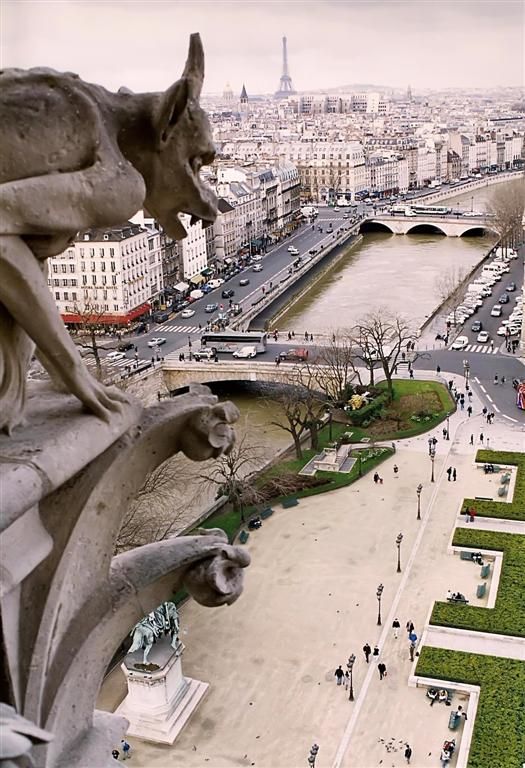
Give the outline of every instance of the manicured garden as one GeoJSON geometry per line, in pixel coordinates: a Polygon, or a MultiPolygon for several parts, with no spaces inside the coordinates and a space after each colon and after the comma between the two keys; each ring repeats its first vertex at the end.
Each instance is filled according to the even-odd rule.
{"type": "Polygon", "coordinates": [[[525,520],[525,454],[516,452],[485,450],[478,450],[476,457],[476,461],[481,464],[490,463],[497,465],[509,465],[517,467],[517,475],[513,494],[511,502],[490,500],[464,499],[464,506],[475,506],[478,516],[518,520],[525,520]]]}
{"type": "Polygon", "coordinates": [[[468,760],[468,768],[515,768],[523,764],[525,753],[525,663],[515,660],[428,647],[423,647],[416,669],[416,675],[481,686],[479,703],[468,760]]]}

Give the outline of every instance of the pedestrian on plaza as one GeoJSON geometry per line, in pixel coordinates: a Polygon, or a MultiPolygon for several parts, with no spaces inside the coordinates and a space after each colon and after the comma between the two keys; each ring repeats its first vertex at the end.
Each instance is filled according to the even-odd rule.
{"type": "Polygon", "coordinates": [[[406,624],[406,630],[409,636],[413,631],[414,629],[414,625],[412,621],[410,619],[406,624]]]}
{"type": "Polygon", "coordinates": [[[447,472],[448,480],[449,481],[451,481],[451,477],[453,469],[451,466],[445,471],[447,472]]]}
{"type": "Polygon", "coordinates": [[[485,417],[488,411],[487,407],[485,406],[482,410],[483,416],[485,417]]]}
{"type": "Polygon", "coordinates": [[[376,645],[374,647],[372,655],[375,657],[378,657],[379,655],[379,648],[376,643],[376,645]]]}
{"type": "Polygon", "coordinates": [[[380,662],[378,665],[378,669],[380,680],[382,680],[385,676],[386,678],[387,673],[386,664],[385,666],[384,662],[380,662]]]}
{"type": "Polygon", "coordinates": [[[443,439],[446,439],[447,435],[447,430],[445,426],[442,430],[442,433],[443,439]]]}
{"type": "Polygon", "coordinates": [[[494,377],[494,385],[497,385],[498,383],[498,374],[496,373],[494,377]]]}
{"type": "Polygon", "coordinates": [[[406,743],[405,753],[404,751],[404,756],[407,762],[407,764],[410,764],[410,760],[412,755],[412,750],[408,743],[407,745],[406,743]]]}
{"type": "Polygon", "coordinates": [[[465,721],[466,722],[468,718],[466,712],[464,712],[462,707],[460,704],[457,709],[457,715],[461,716],[459,717],[464,717],[465,721]]]}
{"type": "Polygon", "coordinates": [[[117,749],[113,749],[111,753],[113,758],[118,761],[120,753],[119,752],[117,749]]]}
{"type": "Polygon", "coordinates": [[[471,434],[470,439],[470,445],[474,445],[474,434],[471,434]]]}
{"type": "Polygon", "coordinates": [[[480,433],[479,439],[482,444],[483,444],[484,440],[484,436],[483,433],[480,433]]]}
{"type": "Polygon", "coordinates": [[[281,361],[280,357],[278,354],[275,359],[275,362],[277,366],[279,366],[281,361]]]}
{"type": "Polygon", "coordinates": [[[464,411],[465,403],[464,398],[460,399],[460,410],[464,411]]]}
{"type": "Polygon", "coordinates": [[[436,370],[437,374],[440,374],[441,370],[440,366],[438,364],[436,370]]]}
{"type": "Polygon", "coordinates": [[[494,341],[492,338],[490,341],[490,349],[493,350],[494,346],[494,341]]]}
{"type": "Polygon", "coordinates": [[[337,683],[338,686],[342,685],[344,677],[344,672],[341,665],[335,670],[334,676],[335,675],[337,683]]]}
{"type": "Polygon", "coordinates": [[[135,352],[134,357],[135,361],[138,361],[138,352],[135,352]]]}
{"type": "Polygon", "coordinates": [[[409,372],[410,379],[414,379],[414,372],[412,368],[411,369],[410,367],[409,372]]]}
{"type": "Polygon", "coordinates": [[[313,342],[314,340],[313,334],[310,334],[310,341],[313,342]]]}
{"type": "Polygon", "coordinates": [[[295,333],[292,329],[292,337],[294,340],[295,336],[295,333]]]}
{"type": "Polygon", "coordinates": [[[374,483],[377,484],[380,478],[380,477],[377,471],[376,471],[373,476],[374,483]]]}
{"type": "Polygon", "coordinates": [[[134,346],[134,352],[137,353],[138,353],[138,347],[136,346],[134,346]]]}
{"type": "Polygon", "coordinates": [[[398,466],[395,464],[393,468],[394,476],[396,476],[397,477],[399,470],[398,466]]]}
{"type": "Polygon", "coordinates": [[[477,513],[475,508],[471,507],[473,508],[470,508],[470,522],[473,523],[475,522],[475,517],[477,513]]]}
{"type": "Polygon", "coordinates": [[[457,479],[457,471],[455,467],[453,469],[452,476],[454,483],[457,479]]]}
{"type": "Polygon", "coordinates": [[[371,649],[370,644],[366,643],[363,647],[363,652],[365,656],[366,663],[369,663],[369,658],[371,654],[371,649]]]}
{"type": "Polygon", "coordinates": [[[400,623],[398,619],[399,618],[395,618],[392,625],[393,631],[394,639],[398,639],[398,634],[400,627],[400,623]]]}
{"type": "Polygon", "coordinates": [[[449,380],[448,383],[448,389],[451,391],[453,387],[453,380],[449,380]]]}
{"type": "Polygon", "coordinates": [[[121,740],[121,745],[123,752],[123,760],[127,760],[130,756],[130,752],[131,748],[129,743],[125,740],[121,740]]]}
{"type": "Polygon", "coordinates": [[[305,332],[304,337],[306,342],[308,341],[309,337],[309,336],[308,332],[305,332]]]}
{"type": "Polygon", "coordinates": [[[409,648],[409,653],[410,661],[414,662],[414,657],[416,646],[416,642],[414,641],[410,641],[409,648]]]}
{"type": "Polygon", "coordinates": [[[469,405],[467,409],[468,417],[470,418],[472,416],[472,412],[473,410],[471,405],[469,405]]]}
{"type": "Polygon", "coordinates": [[[486,423],[489,424],[490,424],[490,417],[491,419],[490,413],[487,413],[486,418],[486,423]]]}
{"type": "Polygon", "coordinates": [[[473,394],[471,390],[469,389],[468,393],[469,401],[470,403],[472,400],[473,394]]]}
{"type": "Polygon", "coordinates": [[[288,335],[288,339],[290,342],[292,338],[291,333],[289,330],[288,335]]]}
{"type": "Polygon", "coordinates": [[[501,376],[501,385],[503,386],[505,384],[506,380],[505,376],[503,376],[505,375],[501,376]]]}

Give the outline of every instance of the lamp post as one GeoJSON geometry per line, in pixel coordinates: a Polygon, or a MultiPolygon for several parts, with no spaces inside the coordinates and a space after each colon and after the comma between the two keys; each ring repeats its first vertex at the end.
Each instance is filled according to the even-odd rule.
{"type": "Polygon", "coordinates": [[[474,196],[471,196],[471,212],[473,212],[473,208],[474,196]]]}
{"type": "Polygon", "coordinates": [[[397,573],[401,573],[400,551],[401,544],[403,539],[403,534],[400,532],[396,538],[396,543],[398,551],[397,564],[397,573]]]}
{"type": "Polygon", "coordinates": [[[436,449],[434,445],[433,444],[430,450],[431,468],[431,482],[433,483],[435,482],[434,473],[434,463],[435,459],[436,449]]]}
{"type": "Polygon", "coordinates": [[[470,372],[470,363],[466,358],[463,362],[464,374],[465,380],[467,385],[469,384],[470,372]]]}
{"type": "Polygon", "coordinates": [[[420,504],[421,494],[423,487],[421,483],[417,486],[416,490],[418,502],[417,515],[417,520],[421,520],[421,509],[420,504]]]}
{"type": "Polygon", "coordinates": [[[432,452],[433,444],[433,438],[431,437],[428,438],[429,456],[430,456],[432,452]]]}
{"type": "Polygon", "coordinates": [[[319,750],[319,746],[315,742],[310,749],[310,753],[308,757],[308,765],[312,768],[316,767],[315,766],[315,762],[317,754],[319,750]]]}
{"type": "Polygon", "coordinates": [[[377,596],[378,604],[378,609],[377,626],[381,626],[382,623],[381,618],[381,601],[382,595],[384,588],[383,584],[380,584],[377,589],[376,596],[377,596]]]}
{"type": "Polygon", "coordinates": [[[347,669],[349,674],[350,684],[349,701],[354,701],[353,680],[353,666],[355,662],[356,658],[355,654],[353,654],[348,658],[347,665],[347,669]]]}
{"type": "Polygon", "coordinates": [[[449,425],[450,413],[447,413],[447,419],[446,436],[446,440],[448,441],[450,440],[449,433],[449,425]]]}

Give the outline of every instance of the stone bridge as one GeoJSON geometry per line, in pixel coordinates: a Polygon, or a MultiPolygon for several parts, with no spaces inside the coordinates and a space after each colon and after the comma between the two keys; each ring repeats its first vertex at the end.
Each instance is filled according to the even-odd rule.
{"type": "Polygon", "coordinates": [[[381,214],[377,216],[369,217],[361,224],[378,224],[383,226],[394,234],[410,234],[419,232],[421,227],[431,227],[437,232],[451,237],[460,237],[472,231],[482,229],[497,233],[490,220],[486,216],[474,217],[459,217],[452,215],[445,216],[431,215],[420,215],[412,216],[381,214]]]}

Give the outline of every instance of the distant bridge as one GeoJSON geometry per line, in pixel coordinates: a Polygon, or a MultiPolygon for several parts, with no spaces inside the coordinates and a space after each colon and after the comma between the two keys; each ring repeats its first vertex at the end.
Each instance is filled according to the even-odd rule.
{"type": "Polygon", "coordinates": [[[437,215],[421,215],[411,216],[384,214],[369,217],[361,224],[379,224],[395,234],[417,234],[421,227],[432,228],[437,233],[452,237],[460,237],[472,231],[482,229],[497,233],[490,219],[484,216],[474,217],[464,217],[452,215],[441,216],[437,215]]]}

